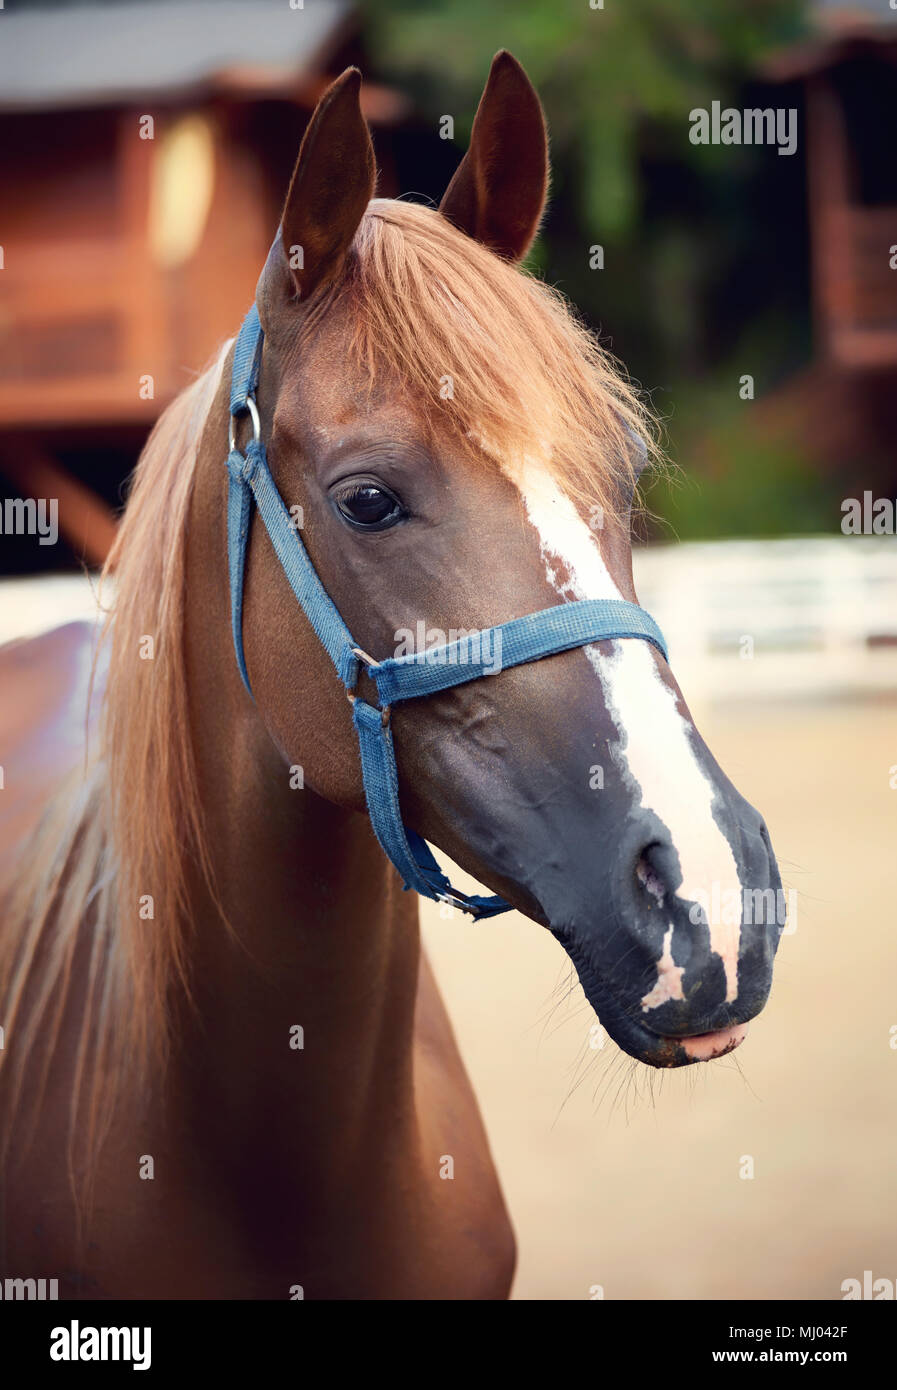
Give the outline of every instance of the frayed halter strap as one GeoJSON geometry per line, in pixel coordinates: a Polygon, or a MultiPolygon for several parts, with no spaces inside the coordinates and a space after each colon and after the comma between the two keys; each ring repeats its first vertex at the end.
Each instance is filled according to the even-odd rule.
{"type": "Polygon", "coordinates": [[[632,638],[647,640],[667,658],[665,642],[656,622],[640,607],[623,599],[573,601],[518,618],[443,646],[379,661],[367,655],[354,640],[318,576],[269,470],[254,397],[260,370],[263,334],[255,305],[243,323],[234,352],[230,406],[228,524],[228,550],[233,640],[240,674],[251,695],[243,648],[242,615],[245,564],[253,499],[290,586],[346,688],[359,741],[365,795],[372,825],[381,847],[401,875],[405,887],[436,901],[449,903],[479,919],[509,910],[511,906],[498,896],[468,896],[453,887],[439,867],[425,841],[402,823],[390,710],[398,701],[428,696],[465,682],[490,677],[505,669],[599,640],[632,638]],[[375,707],[354,693],[362,664],[375,685],[379,702],[375,707]],[[254,433],[242,451],[236,445],[236,419],[249,413],[254,433]]]}

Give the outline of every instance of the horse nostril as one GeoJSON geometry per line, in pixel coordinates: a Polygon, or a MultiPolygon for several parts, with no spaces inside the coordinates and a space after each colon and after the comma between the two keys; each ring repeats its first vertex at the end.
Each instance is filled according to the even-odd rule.
{"type": "Polygon", "coordinates": [[[681,880],[677,856],[672,846],[659,842],[654,842],[643,849],[636,862],[636,878],[641,886],[657,904],[663,904],[668,897],[675,894],[676,886],[681,880]]]}
{"type": "Polygon", "coordinates": [[[636,877],[644,889],[660,904],[664,902],[666,894],[666,886],[662,878],[650,864],[644,855],[638,859],[636,866],[636,877]]]}

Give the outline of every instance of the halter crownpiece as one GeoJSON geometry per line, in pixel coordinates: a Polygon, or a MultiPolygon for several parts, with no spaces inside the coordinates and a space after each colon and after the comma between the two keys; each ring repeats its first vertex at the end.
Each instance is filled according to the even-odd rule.
{"type": "Polygon", "coordinates": [[[452,887],[424,840],[404,825],[400,811],[398,777],[390,720],[391,707],[398,701],[424,697],[469,681],[489,677],[508,668],[600,640],[637,638],[651,642],[666,659],[667,649],[658,625],[641,607],[625,600],[580,599],[518,618],[437,648],[378,661],[366,654],[355,642],[319,578],[268,467],[254,396],[260,372],[263,334],[255,304],[243,322],[234,350],[230,404],[227,529],[232,628],[237,664],[248,693],[252,694],[243,651],[242,614],[245,566],[253,499],[296,599],[331,658],[351,702],[353,722],[358,734],[365,796],[372,826],[382,849],[401,875],[405,887],[433,900],[447,902],[479,919],[509,910],[511,905],[499,896],[469,896],[452,887]],[[355,693],[361,665],[375,684],[380,704],[373,706],[355,693]],[[242,453],[236,445],[236,420],[249,412],[254,430],[242,453]],[[489,654],[502,653],[497,667],[489,654]]]}

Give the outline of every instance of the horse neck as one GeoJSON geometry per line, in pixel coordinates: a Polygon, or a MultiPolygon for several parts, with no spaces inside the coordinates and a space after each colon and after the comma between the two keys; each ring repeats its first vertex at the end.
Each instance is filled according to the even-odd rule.
{"type": "Polygon", "coordinates": [[[198,880],[192,886],[193,1004],[181,1021],[185,1047],[179,1052],[189,1107],[211,1145],[242,1133],[269,1147],[272,1165],[283,1162],[292,1176],[333,1177],[364,1141],[384,1112],[395,1118],[395,1135],[413,1131],[412,1046],[419,952],[416,900],[402,889],[376,842],[366,817],[290,785],[289,769],[240,685],[231,639],[225,534],[224,405],[218,399],[199,455],[188,539],[188,595],[185,640],[189,699],[199,787],[219,905],[198,880]]]}

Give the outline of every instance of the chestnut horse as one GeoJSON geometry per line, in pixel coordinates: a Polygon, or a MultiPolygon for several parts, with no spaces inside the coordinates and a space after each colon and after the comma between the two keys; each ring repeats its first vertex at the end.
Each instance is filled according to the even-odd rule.
{"type": "MultiPolygon", "coordinates": [[[[7,648],[1,658],[8,738],[4,910],[0,935],[0,1113],[4,1207],[0,1275],[59,1279],[63,1298],[494,1298],[509,1294],[516,1248],[480,1115],[419,938],[417,905],[371,833],[349,703],[257,517],[252,521],[241,626],[252,696],[234,660],[228,580],[227,459],[231,346],[163,415],[146,446],[111,558],[113,597],[96,670],[86,754],[79,716],[94,642],[82,626],[7,648]]],[[[466,153],[439,209],[374,198],[375,164],[354,68],[329,88],[310,121],[256,301],[265,343],[256,398],[271,471],[329,596],[363,649],[383,659],[407,630],[475,630],[578,599],[633,601],[628,515],[649,420],[623,376],[556,294],[518,268],[539,226],[547,191],[547,141],[541,106],[520,66],[504,52],[495,58],[466,153]]],[[[671,1067],[717,1056],[735,1046],[767,997],[780,927],[747,910],[719,918],[700,904],[774,893],[780,884],[764,822],[728,782],[698,735],[664,656],[645,640],[601,640],[407,703],[392,715],[404,821],[557,937],[610,1036],[635,1059],[671,1067]]]]}

